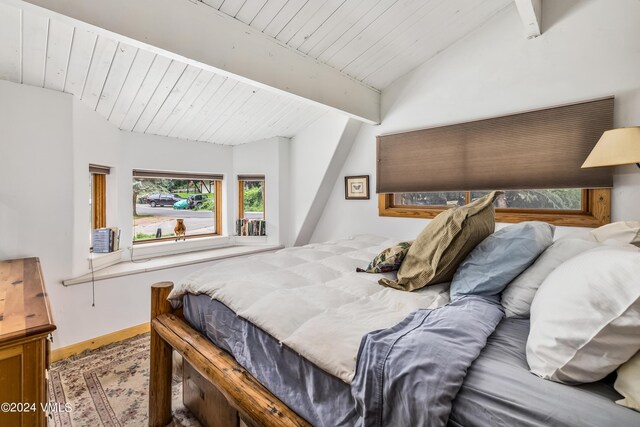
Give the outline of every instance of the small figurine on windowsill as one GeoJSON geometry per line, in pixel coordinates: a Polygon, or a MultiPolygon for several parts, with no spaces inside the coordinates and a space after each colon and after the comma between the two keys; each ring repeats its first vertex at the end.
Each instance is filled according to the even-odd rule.
{"type": "Polygon", "coordinates": [[[176,241],[178,241],[181,236],[183,240],[186,240],[186,226],[183,219],[177,219],[177,223],[174,229],[174,230],[176,237],[176,241]]]}

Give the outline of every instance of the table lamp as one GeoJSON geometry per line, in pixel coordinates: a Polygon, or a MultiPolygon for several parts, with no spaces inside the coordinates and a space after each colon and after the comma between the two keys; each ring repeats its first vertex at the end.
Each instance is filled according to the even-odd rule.
{"type": "Polygon", "coordinates": [[[635,163],[640,169],[640,126],[614,129],[604,132],[582,166],[584,168],[630,164],[635,163]]]}

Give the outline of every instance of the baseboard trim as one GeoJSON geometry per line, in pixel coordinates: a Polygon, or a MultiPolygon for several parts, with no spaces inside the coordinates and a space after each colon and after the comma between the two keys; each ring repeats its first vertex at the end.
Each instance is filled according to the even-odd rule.
{"type": "Polygon", "coordinates": [[[142,324],[114,332],[91,339],[53,350],[51,352],[50,359],[52,363],[80,353],[86,350],[96,349],[105,345],[121,341],[150,331],[150,323],[146,323],[142,324]]]}

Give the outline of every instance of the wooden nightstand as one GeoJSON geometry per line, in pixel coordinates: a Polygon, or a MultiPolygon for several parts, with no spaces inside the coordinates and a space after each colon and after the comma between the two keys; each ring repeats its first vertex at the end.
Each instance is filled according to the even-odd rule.
{"type": "Polygon", "coordinates": [[[0,406],[0,426],[46,426],[46,415],[41,406],[47,401],[46,382],[46,371],[49,366],[49,334],[57,328],[53,323],[40,265],[38,258],[26,258],[0,262],[0,406]]]}

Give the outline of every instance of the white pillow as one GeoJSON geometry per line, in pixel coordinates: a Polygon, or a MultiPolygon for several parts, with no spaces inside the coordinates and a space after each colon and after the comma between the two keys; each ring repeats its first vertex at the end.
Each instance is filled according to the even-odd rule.
{"type": "Polygon", "coordinates": [[[636,221],[629,221],[627,222],[617,222],[605,225],[591,231],[591,235],[599,242],[604,242],[613,240],[622,243],[629,243],[640,247],[640,222],[636,221]]]}
{"type": "Polygon", "coordinates": [[[531,307],[531,327],[527,343],[526,354],[531,372],[546,379],[566,383],[582,383],[600,380],[631,358],[640,348],[640,250],[630,245],[620,246],[605,246],[587,251],[565,262],[548,276],[537,291],[531,307]]]}
{"type": "Polygon", "coordinates": [[[531,304],[538,289],[547,276],[560,265],[567,260],[590,249],[600,246],[601,244],[597,242],[578,239],[565,239],[557,241],[543,252],[530,267],[529,267],[508,285],[502,294],[502,305],[505,310],[506,317],[529,317],[531,304]]]}
{"type": "Polygon", "coordinates": [[[588,232],[580,231],[571,233],[557,240],[576,239],[600,242],[606,242],[610,244],[616,243],[628,244],[632,244],[640,247],[640,221],[620,221],[599,227],[588,232]]]}
{"type": "Polygon", "coordinates": [[[618,404],[628,407],[637,411],[640,411],[640,351],[635,356],[621,366],[617,371],[617,378],[613,387],[625,398],[615,402],[618,404]]]}

